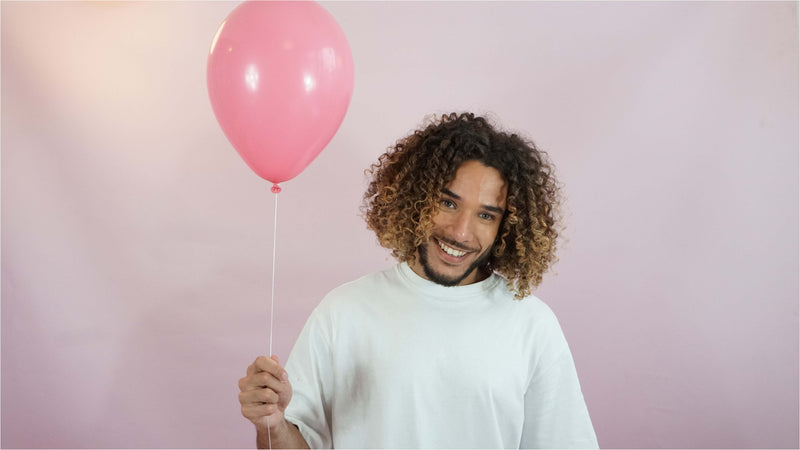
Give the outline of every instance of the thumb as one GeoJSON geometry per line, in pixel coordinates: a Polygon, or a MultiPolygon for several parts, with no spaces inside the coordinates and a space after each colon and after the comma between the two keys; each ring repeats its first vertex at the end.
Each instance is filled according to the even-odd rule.
{"type": "Polygon", "coordinates": [[[273,354],[273,355],[269,356],[271,357],[269,358],[273,360],[280,365],[279,357],[278,356],[273,354]]]}

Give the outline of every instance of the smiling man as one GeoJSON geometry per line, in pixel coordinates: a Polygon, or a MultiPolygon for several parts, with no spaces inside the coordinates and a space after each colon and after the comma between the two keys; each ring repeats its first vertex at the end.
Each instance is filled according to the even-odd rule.
{"type": "Polygon", "coordinates": [[[490,257],[501,220],[505,212],[507,189],[505,181],[497,170],[478,161],[472,160],[463,163],[458,169],[453,180],[442,190],[440,211],[433,216],[434,227],[427,243],[420,245],[416,254],[416,259],[413,269],[419,275],[444,286],[451,286],[471,284],[489,275],[488,271],[483,270],[490,257]]]}
{"type": "Polygon", "coordinates": [[[333,289],[313,311],[295,345],[284,370],[276,356],[257,358],[239,383],[242,414],[256,425],[258,447],[289,448],[597,448],[597,442],[567,343],[552,310],[530,293],[555,260],[558,200],[557,184],[545,154],[520,136],[499,131],[484,118],[454,113],[434,120],[390,148],[369,170],[373,178],[364,196],[364,217],[381,245],[391,250],[399,264],[333,289]]]}

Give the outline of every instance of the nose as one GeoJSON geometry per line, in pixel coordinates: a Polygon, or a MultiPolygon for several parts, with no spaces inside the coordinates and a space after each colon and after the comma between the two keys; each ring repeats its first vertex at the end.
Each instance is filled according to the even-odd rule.
{"type": "Polygon", "coordinates": [[[454,238],[459,242],[468,242],[472,235],[470,215],[468,214],[461,212],[454,215],[451,225],[451,232],[454,238]]]}

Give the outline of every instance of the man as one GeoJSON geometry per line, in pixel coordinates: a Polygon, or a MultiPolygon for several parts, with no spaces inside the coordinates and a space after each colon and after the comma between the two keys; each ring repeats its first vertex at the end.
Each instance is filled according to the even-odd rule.
{"type": "Polygon", "coordinates": [[[567,343],[552,310],[529,293],[555,260],[558,195],[557,184],[545,154],[517,135],[497,131],[486,119],[469,114],[452,114],[439,118],[395,144],[369,170],[373,177],[363,199],[367,225],[400,262],[395,267],[363,277],[331,291],[311,314],[292,351],[284,371],[277,357],[256,359],[239,383],[242,414],[256,425],[259,447],[430,448],[589,448],[598,446],[567,343]]]}

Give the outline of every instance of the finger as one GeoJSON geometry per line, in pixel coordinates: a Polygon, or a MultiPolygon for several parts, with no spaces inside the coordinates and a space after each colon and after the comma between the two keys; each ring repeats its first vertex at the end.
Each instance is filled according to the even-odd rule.
{"type": "Polygon", "coordinates": [[[241,391],[248,391],[268,388],[273,390],[278,393],[281,393],[288,389],[288,383],[284,383],[274,377],[271,373],[265,372],[261,372],[251,375],[240,380],[239,386],[241,391]]]}
{"type": "Polygon", "coordinates": [[[280,410],[276,404],[249,404],[242,406],[241,410],[244,417],[250,420],[256,420],[262,417],[270,416],[278,412],[280,410]]]}
{"type": "Polygon", "coordinates": [[[257,374],[253,374],[242,378],[238,381],[238,386],[241,392],[252,390],[259,389],[266,387],[266,382],[260,378],[257,374]]]}
{"type": "Polygon", "coordinates": [[[257,365],[256,361],[258,361],[258,358],[262,358],[262,356],[259,356],[254,362],[247,367],[246,375],[250,375],[256,373],[257,371],[257,365]]]}
{"type": "MultiPolygon", "coordinates": [[[[266,372],[270,373],[278,379],[280,379],[285,373],[285,371],[276,360],[271,358],[267,358],[263,356],[259,356],[254,363],[257,372],[266,372]]],[[[274,357],[277,359],[277,356],[274,357]]]]}
{"type": "Polygon", "coordinates": [[[262,389],[258,390],[239,392],[239,400],[242,405],[251,404],[271,404],[278,403],[279,395],[270,389],[262,389]]]}
{"type": "Polygon", "coordinates": [[[283,369],[280,365],[277,359],[277,356],[273,355],[269,358],[263,356],[259,356],[253,363],[257,372],[262,371],[271,372],[269,373],[277,374],[283,369]]]}

